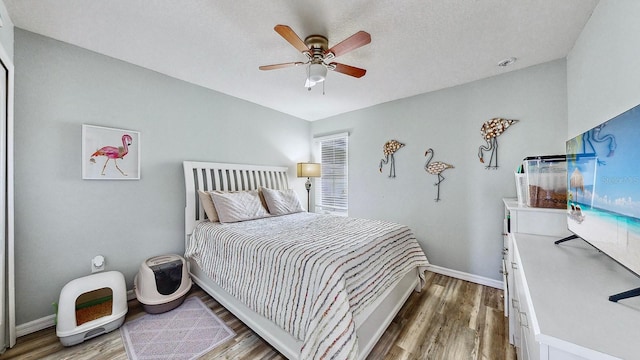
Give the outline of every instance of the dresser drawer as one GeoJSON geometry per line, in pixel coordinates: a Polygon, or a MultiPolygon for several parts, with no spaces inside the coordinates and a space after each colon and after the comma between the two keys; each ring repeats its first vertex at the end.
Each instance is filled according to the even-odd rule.
{"type": "Polygon", "coordinates": [[[540,345],[536,342],[535,335],[535,317],[527,289],[526,282],[519,255],[516,249],[514,255],[512,265],[512,274],[514,278],[514,290],[517,300],[517,311],[513,314],[516,320],[516,326],[519,326],[520,343],[522,350],[522,359],[540,359],[540,345]]]}

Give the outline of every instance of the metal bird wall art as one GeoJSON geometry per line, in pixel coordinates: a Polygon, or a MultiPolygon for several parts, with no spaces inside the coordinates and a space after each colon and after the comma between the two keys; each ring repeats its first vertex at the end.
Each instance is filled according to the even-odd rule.
{"type": "Polygon", "coordinates": [[[390,163],[390,167],[389,178],[395,178],[395,164],[394,153],[401,148],[406,145],[395,140],[390,140],[385,143],[383,147],[383,153],[385,158],[381,159],[379,166],[379,171],[382,172],[383,165],[390,163]]]}
{"type": "Polygon", "coordinates": [[[435,200],[437,203],[440,199],[440,186],[441,182],[445,179],[442,172],[450,168],[454,168],[454,166],[440,161],[436,161],[432,162],[434,156],[434,152],[432,148],[428,148],[425,153],[425,156],[429,156],[424,166],[425,171],[433,175],[436,175],[438,179],[434,186],[437,186],[437,196],[435,200]]]}
{"type": "Polygon", "coordinates": [[[484,163],[483,151],[491,151],[489,163],[485,168],[488,169],[497,169],[498,165],[498,152],[497,154],[498,146],[497,137],[501,135],[508,128],[520,120],[516,120],[499,118],[494,118],[485,122],[482,126],[480,131],[483,138],[486,141],[487,145],[480,145],[478,152],[478,156],[481,163],[484,163]]]}

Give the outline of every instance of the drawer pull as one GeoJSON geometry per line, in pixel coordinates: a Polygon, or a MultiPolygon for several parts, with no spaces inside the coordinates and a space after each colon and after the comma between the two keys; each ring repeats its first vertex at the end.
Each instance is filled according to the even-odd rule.
{"type": "Polygon", "coordinates": [[[512,298],[512,306],[515,310],[519,311],[519,303],[518,299],[512,298]]]}
{"type": "Polygon", "coordinates": [[[528,320],[526,312],[520,311],[519,310],[520,325],[525,328],[529,328],[528,324],[528,320]],[[524,318],[524,322],[523,320],[524,318]]]}

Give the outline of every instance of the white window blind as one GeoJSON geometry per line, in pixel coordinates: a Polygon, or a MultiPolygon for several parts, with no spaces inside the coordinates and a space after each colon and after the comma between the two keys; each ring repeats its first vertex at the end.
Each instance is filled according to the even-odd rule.
{"type": "Polygon", "coordinates": [[[317,181],[316,202],[316,212],[323,213],[329,213],[346,216],[348,213],[348,133],[344,133],[314,139],[319,147],[318,151],[319,161],[322,165],[321,176],[317,181]]]}

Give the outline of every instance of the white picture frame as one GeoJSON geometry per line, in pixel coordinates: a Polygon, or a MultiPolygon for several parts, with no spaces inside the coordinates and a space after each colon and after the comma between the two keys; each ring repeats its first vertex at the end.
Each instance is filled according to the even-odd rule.
{"type": "Polygon", "coordinates": [[[131,130],[112,128],[83,124],[82,127],[82,178],[89,180],[140,180],[140,132],[131,130]]]}

